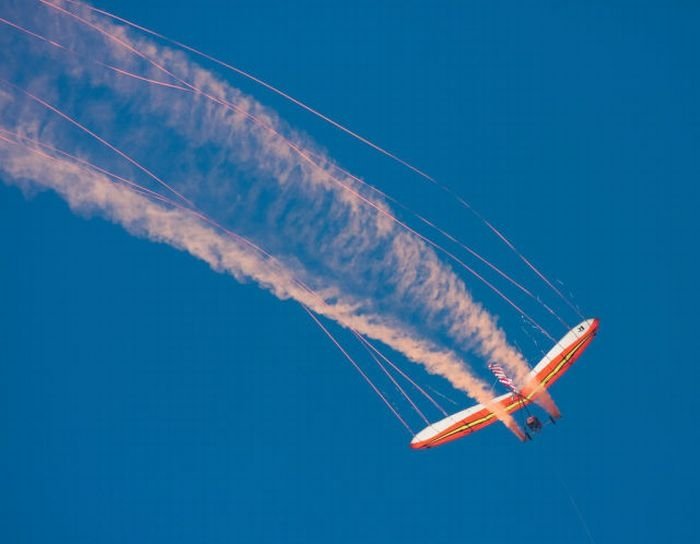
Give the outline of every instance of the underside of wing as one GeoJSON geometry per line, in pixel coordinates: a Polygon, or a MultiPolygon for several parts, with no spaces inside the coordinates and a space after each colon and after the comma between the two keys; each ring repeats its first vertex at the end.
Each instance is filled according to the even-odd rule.
{"type": "MultiPolygon", "coordinates": [[[[530,373],[530,377],[519,393],[508,393],[494,399],[493,403],[501,408],[506,413],[511,414],[531,403],[546,389],[562,376],[588,346],[598,332],[599,319],[590,319],[581,323],[569,331],[543,358],[530,373]]],[[[447,417],[430,425],[415,435],[410,446],[415,449],[423,449],[435,447],[470,434],[498,421],[496,414],[482,403],[447,417]]]]}

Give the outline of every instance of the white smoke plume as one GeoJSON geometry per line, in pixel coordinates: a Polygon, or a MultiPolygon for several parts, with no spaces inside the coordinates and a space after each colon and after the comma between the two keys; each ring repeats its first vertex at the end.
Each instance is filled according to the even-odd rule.
{"type": "MultiPolygon", "coordinates": [[[[281,299],[292,298],[346,327],[387,344],[483,403],[493,398],[486,383],[477,378],[463,362],[465,353],[504,363],[520,381],[529,368],[519,352],[510,346],[493,316],[471,296],[463,280],[422,240],[396,222],[387,204],[335,167],[331,159],[304,135],[292,129],[270,110],[179,53],[136,35],[125,28],[73,7],[72,11],[156,62],[147,62],[117,42],[42,4],[9,1],[0,14],[61,45],[62,49],[6,28],[0,34],[1,76],[58,108],[146,167],[219,224],[260,246],[275,257],[270,259],[183,208],[154,201],[64,157],[47,158],[12,140],[0,140],[0,166],[6,182],[44,187],[56,191],[76,210],[104,215],[134,233],[182,249],[242,281],[253,280],[281,299]],[[107,69],[105,64],[180,88],[158,85],[107,69]],[[196,88],[182,90],[181,80],[196,88]]],[[[176,200],[173,194],[147,174],[16,88],[4,86],[0,95],[0,127],[59,147],[176,200]]]]}

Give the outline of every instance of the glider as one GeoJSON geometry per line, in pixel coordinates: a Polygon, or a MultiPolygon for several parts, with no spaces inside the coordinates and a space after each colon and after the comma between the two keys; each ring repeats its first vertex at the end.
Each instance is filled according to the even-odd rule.
{"type": "MultiPolygon", "coordinates": [[[[581,355],[598,333],[599,319],[588,319],[573,328],[550,350],[529,374],[524,386],[518,390],[512,382],[497,365],[489,365],[499,381],[511,388],[511,392],[497,397],[492,403],[499,404],[506,413],[511,414],[525,407],[537,399],[539,395],[561,377],[581,355]]],[[[425,428],[414,437],[411,443],[412,449],[425,449],[438,446],[470,434],[498,421],[496,414],[484,404],[479,404],[449,416],[425,428]]],[[[530,415],[526,421],[527,428],[534,433],[542,429],[542,423],[534,416],[530,415]]],[[[530,439],[530,435],[521,431],[515,433],[523,440],[530,439]]]]}

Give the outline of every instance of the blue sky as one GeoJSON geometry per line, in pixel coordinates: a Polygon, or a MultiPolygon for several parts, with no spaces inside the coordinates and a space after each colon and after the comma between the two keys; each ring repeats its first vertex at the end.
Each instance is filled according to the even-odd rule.
{"type": "MultiPolygon", "coordinates": [[[[552,389],[565,418],[532,443],[521,445],[500,426],[431,452],[411,452],[409,437],[295,303],[278,301],[252,284],[243,285],[172,248],[132,237],[112,223],[74,216],[57,196],[46,193],[27,199],[15,188],[0,184],[0,232],[2,236],[0,378],[0,536],[7,542],[376,542],[589,542],[578,508],[596,542],[686,542],[696,537],[697,441],[693,388],[700,374],[692,346],[697,299],[693,284],[699,140],[697,7],[688,2],[555,4],[479,3],[357,2],[343,6],[322,2],[258,2],[242,5],[202,0],[195,7],[164,2],[98,2],[101,6],[259,74],[417,164],[464,195],[506,232],[546,271],[563,281],[587,314],[601,317],[601,333],[582,360],[552,389]]],[[[266,93],[234,78],[230,79],[315,138],[344,165],[367,177],[498,258],[508,259],[502,248],[439,192],[379,156],[266,93]]],[[[494,300],[493,307],[517,338],[517,323],[494,300]]],[[[512,261],[520,280],[539,285],[512,261]]]]}

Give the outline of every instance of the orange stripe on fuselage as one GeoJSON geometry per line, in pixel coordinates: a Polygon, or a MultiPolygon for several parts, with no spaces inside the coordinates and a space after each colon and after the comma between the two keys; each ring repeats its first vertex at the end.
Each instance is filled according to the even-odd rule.
{"type": "MultiPolygon", "coordinates": [[[[598,326],[597,321],[587,332],[584,337],[578,338],[536,375],[536,379],[525,385],[521,391],[522,396],[511,394],[500,402],[501,408],[508,413],[513,413],[530,403],[538,396],[540,390],[538,382],[546,389],[562,376],[588,346],[597,332],[598,326]]],[[[449,427],[434,437],[411,445],[412,448],[417,449],[434,447],[451,441],[481,429],[497,421],[495,414],[484,407],[473,414],[449,427]]]]}

